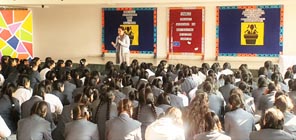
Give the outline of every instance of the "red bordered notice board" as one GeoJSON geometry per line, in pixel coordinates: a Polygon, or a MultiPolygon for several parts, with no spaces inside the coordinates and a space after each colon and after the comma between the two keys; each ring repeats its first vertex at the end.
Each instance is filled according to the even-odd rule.
{"type": "Polygon", "coordinates": [[[193,54],[202,55],[204,51],[204,7],[196,7],[192,8],[169,8],[168,35],[169,46],[168,50],[169,54],[193,54]]]}

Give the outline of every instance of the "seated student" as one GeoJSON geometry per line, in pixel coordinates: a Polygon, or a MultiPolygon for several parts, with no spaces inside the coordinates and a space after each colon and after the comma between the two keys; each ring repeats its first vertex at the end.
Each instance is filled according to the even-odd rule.
{"type": "Polygon", "coordinates": [[[43,68],[40,72],[41,81],[46,79],[46,76],[47,72],[48,72],[52,70],[53,70],[53,69],[55,66],[55,64],[54,60],[50,60],[46,63],[45,64],[45,68],[43,68]]]}
{"type": "Polygon", "coordinates": [[[231,138],[223,133],[221,124],[219,120],[219,117],[213,112],[207,112],[205,115],[205,124],[206,122],[205,128],[205,132],[194,136],[194,140],[231,140],[231,138]]]}
{"type": "Polygon", "coordinates": [[[172,107],[167,110],[165,117],[161,118],[158,120],[157,120],[148,126],[146,130],[145,137],[146,140],[185,140],[184,130],[183,128],[182,113],[179,109],[175,107],[172,107]]]}
{"type": "MultiPolygon", "coordinates": [[[[105,140],[106,121],[114,118],[118,115],[117,110],[117,106],[115,102],[114,103],[114,98],[115,98],[112,90],[109,90],[107,89],[106,92],[101,92],[100,97],[100,102],[97,107],[93,109],[93,119],[92,117],[93,122],[97,123],[100,135],[100,139],[103,140],[105,140]]],[[[106,85],[102,85],[107,87],[108,89],[108,86],[106,85]]]]}
{"type": "Polygon", "coordinates": [[[263,139],[268,140],[291,140],[296,139],[296,137],[295,136],[290,134],[287,132],[283,131],[284,119],[284,117],[281,111],[277,109],[273,108],[267,109],[262,120],[260,124],[261,126],[261,130],[259,131],[255,131],[251,132],[250,136],[250,140],[259,140],[263,139]]]}
{"type": "Polygon", "coordinates": [[[66,124],[65,128],[64,137],[65,135],[65,140],[99,140],[99,132],[96,124],[93,123],[88,121],[89,117],[90,117],[89,114],[87,107],[84,105],[79,105],[73,108],[73,121],[66,124]]]}
{"type": "Polygon", "coordinates": [[[157,103],[158,107],[163,109],[164,113],[165,112],[171,107],[172,107],[170,104],[170,97],[167,93],[163,93],[159,95],[157,99],[157,103]]]}
{"type": "Polygon", "coordinates": [[[134,117],[139,121],[142,123],[141,129],[142,133],[142,137],[144,140],[145,132],[145,131],[148,125],[149,125],[156,120],[157,120],[160,115],[164,113],[162,109],[158,107],[155,106],[154,101],[154,96],[150,87],[145,87],[147,88],[143,88],[139,93],[139,104],[137,108],[134,109],[136,109],[134,117]]]}
{"type": "Polygon", "coordinates": [[[0,114],[5,123],[14,135],[17,129],[17,122],[20,118],[19,113],[20,115],[21,109],[20,111],[20,106],[16,98],[12,97],[12,95],[15,91],[15,86],[12,84],[9,83],[5,85],[2,90],[2,94],[0,97],[0,114]]]}
{"type": "Polygon", "coordinates": [[[283,113],[284,117],[284,130],[294,135],[296,134],[296,116],[292,113],[291,112],[293,105],[289,97],[285,95],[281,95],[277,97],[274,104],[276,107],[278,109],[283,113]]]}
{"type": "Polygon", "coordinates": [[[11,131],[10,130],[1,116],[0,117],[0,139],[4,139],[10,136],[11,135],[11,131]]]}
{"type": "Polygon", "coordinates": [[[249,140],[249,135],[253,129],[255,122],[253,115],[246,111],[242,109],[243,103],[243,102],[239,94],[234,94],[230,96],[229,101],[231,111],[226,113],[225,116],[225,122],[224,127],[225,125],[225,130],[226,134],[230,136],[232,139],[237,140],[249,140]]]}
{"type": "Polygon", "coordinates": [[[277,91],[276,86],[274,83],[269,83],[268,85],[268,89],[267,93],[261,96],[259,100],[259,104],[258,109],[262,111],[262,117],[265,113],[265,109],[266,110],[270,108],[273,107],[275,99],[275,95],[277,91]]]}
{"type": "Polygon", "coordinates": [[[141,134],[141,123],[138,121],[132,119],[133,108],[132,103],[131,101],[127,99],[124,99],[120,101],[117,108],[118,112],[118,117],[115,118],[106,122],[106,139],[109,140],[120,140],[118,139],[127,140],[140,140],[142,139],[141,134]]]}
{"type": "Polygon", "coordinates": [[[33,90],[30,87],[30,80],[28,76],[26,75],[20,75],[18,78],[18,83],[17,81],[18,86],[17,90],[15,92],[12,96],[17,99],[18,99],[20,105],[31,98],[33,90]]]}
{"type": "Polygon", "coordinates": [[[47,103],[44,101],[39,101],[41,102],[36,102],[33,106],[31,110],[31,116],[28,117],[20,120],[18,123],[17,138],[19,140],[52,140],[51,134],[51,130],[50,123],[44,119],[47,113],[48,109],[47,103]]]}

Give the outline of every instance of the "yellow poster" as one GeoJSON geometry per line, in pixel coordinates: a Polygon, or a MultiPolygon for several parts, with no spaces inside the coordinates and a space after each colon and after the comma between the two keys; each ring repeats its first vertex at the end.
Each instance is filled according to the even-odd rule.
{"type": "Polygon", "coordinates": [[[263,46],[264,44],[264,22],[242,22],[241,25],[241,45],[256,46],[263,46]]]}
{"type": "Polygon", "coordinates": [[[130,40],[130,44],[134,46],[138,46],[139,44],[139,26],[137,25],[120,25],[123,26],[125,29],[125,33],[129,36],[130,40]]]}

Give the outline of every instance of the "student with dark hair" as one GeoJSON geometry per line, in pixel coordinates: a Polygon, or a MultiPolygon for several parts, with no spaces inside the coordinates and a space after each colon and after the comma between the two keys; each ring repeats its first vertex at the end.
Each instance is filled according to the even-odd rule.
{"type": "Polygon", "coordinates": [[[288,92],[289,91],[289,87],[284,83],[283,83],[280,73],[274,73],[271,75],[271,79],[275,85],[277,89],[277,90],[281,90],[285,92],[288,92]]]}
{"type": "Polygon", "coordinates": [[[140,140],[142,139],[141,134],[141,124],[139,121],[132,119],[133,111],[133,107],[132,102],[128,99],[122,99],[118,104],[117,110],[118,112],[118,117],[116,117],[113,119],[107,121],[106,124],[106,139],[109,140],[120,140],[118,139],[125,140],[140,140]]]}
{"type": "Polygon", "coordinates": [[[59,98],[55,95],[51,94],[52,92],[52,82],[49,80],[43,80],[45,81],[41,81],[40,85],[44,86],[45,89],[44,100],[50,104],[50,109],[49,111],[55,115],[61,114],[63,107],[63,105],[59,98]]]}
{"type": "Polygon", "coordinates": [[[153,93],[156,98],[161,94],[164,93],[163,86],[163,82],[161,78],[160,77],[156,77],[152,82],[152,84],[151,88],[153,93]]]}
{"type": "Polygon", "coordinates": [[[50,60],[46,63],[45,64],[45,68],[44,68],[40,71],[41,81],[46,79],[46,76],[47,72],[52,71],[54,69],[55,65],[55,64],[54,60],[50,60]]]}
{"type": "Polygon", "coordinates": [[[268,60],[269,61],[265,61],[264,64],[264,68],[266,69],[267,75],[266,74],[267,78],[271,79],[271,75],[273,74],[273,65],[272,61],[268,60]]]}
{"type": "Polygon", "coordinates": [[[203,91],[207,93],[208,95],[209,104],[209,108],[219,116],[219,118],[223,118],[224,110],[226,109],[224,109],[226,102],[225,103],[224,98],[218,95],[214,92],[213,86],[209,81],[205,81],[203,85],[203,91]]]}
{"type": "Polygon", "coordinates": [[[121,89],[122,93],[123,93],[127,96],[129,96],[129,93],[134,90],[135,90],[137,89],[133,88],[133,83],[131,75],[124,75],[122,79],[122,84],[123,88],[121,89]]]}
{"type": "Polygon", "coordinates": [[[79,65],[75,70],[79,75],[80,78],[84,77],[83,76],[84,71],[86,70],[90,71],[90,70],[87,66],[88,64],[85,58],[82,58],[81,60],[80,58],[79,65]]]}
{"type": "Polygon", "coordinates": [[[20,140],[44,140],[52,140],[51,134],[51,130],[50,123],[44,119],[47,114],[48,110],[49,112],[47,104],[45,101],[39,101],[34,104],[31,110],[31,115],[28,117],[23,119],[18,122],[17,139],[20,140]]]}
{"type": "Polygon", "coordinates": [[[56,140],[62,140],[66,139],[64,137],[65,126],[67,122],[68,123],[72,121],[72,110],[79,105],[86,105],[88,103],[88,99],[86,95],[82,94],[79,94],[74,97],[74,102],[73,102],[70,104],[63,107],[63,109],[62,113],[59,117],[57,124],[57,127],[53,130],[52,135],[53,139],[56,140]]]}
{"type": "Polygon", "coordinates": [[[146,130],[145,139],[148,140],[185,140],[184,130],[183,128],[182,113],[180,109],[173,107],[171,107],[166,111],[165,116],[157,120],[148,126],[146,130]]]}
{"type": "Polygon", "coordinates": [[[231,64],[229,62],[225,62],[223,65],[223,71],[222,69],[221,74],[228,75],[233,75],[234,74],[232,70],[231,69],[231,64]]]}
{"type": "Polygon", "coordinates": [[[20,105],[22,105],[22,103],[28,100],[32,97],[32,93],[33,91],[31,87],[30,86],[30,81],[29,76],[25,75],[20,75],[18,78],[17,83],[18,87],[14,94],[13,93],[13,97],[17,98],[19,102],[20,105]]]}
{"type": "Polygon", "coordinates": [[[100,97],[100,101],[99,105],[94,109],[93,119],[92,117],[94,123],[95,122],[96,122],[98,126],[99,130],[100,138],[101,140],[105,140],[106,139],[104,133],[105,135],[106,128],[106,124],[105,126],[106,121],[107,121],[114,118],[118,115],[117,110],[117,108],[116,103],[113,102],[115,97],[114,98],[114,93],[110,90],[108,88],[106,92],[101,92],[100,97]]]}
{"type": "Polygon", "coordinates": [[[66,124],[65,128],[64,137],[65,135],[65,140],[99,140],[99,134],[98,130],[97,125],[93,123],[88,121],[90,114],[89,114],[87,106],[83,105],[79,105],[73,108],[73,121],[66,124]]]}
{"type": "Polygon", "coordinates": [[[4,86],[2,90],[2,94],[0,97],[0,115],[3,119],[7,125],[10,130],[11,130],[12,134],[15,134],[17,129],[17,122],[20,118],[20,114],[21,110],[20,109],[20,105],[17,99],[12,96],[14,93],[16,89],[16,87],[12,84],[9,83],[5,85],[4,86]]]}
{"type": "Polygon", "coordinates": [[[258,110],[259,104],[260,99],[263,94],[264,94],[267,89],[267,83],[268,85],[267,80],[265,77],[259,77],[257,84],[258,82],[258,88],[252,91],[252,96],[254,99],[255,104],[256,108],[256,110],[258,110]]]}
{"type": "MultiPolygon", "coordinates": [[[[46,93],[46,87],[42,84],[37,84],[35,88],[33,94],[33,95],[28,101],[24,102],[21,106],[21,118],[24,118],[29,117],[31,113],[31,109],[36,102],[44,101],[45,97],[44,97],[46,93]]],[[[51,127],[53,130],[55,126],[52,114],[50,110],[50,105],[51,104],[47,103],[47,110],[48,110],[46,114],[45,119],[51,123],[51,127]]]]}
{"type": "Polygon", "coordinates": [[[51,93],[59,98],[63,105],[67,105],[71,102],[67,100],[67,95],[66,95],[62,92],[64,92],[64,82],[60,80],[57,80],[53,82],[53,89],[51,93]]]}
{"type": "Polygon", "coordinates": [[[261,126],[261,130],[259,131],[255,131],[251,132],[250,137],[249,135],[250,140],[258,140],[264,138],[262,139],[271,140],[291,140],[296,139],[296,137],[295,136],[290,134],[287,132],[283,131],[284,121],[284,117],[281,111],[272,107],[265,112],[262,120],[260,124],[261,126]]]}
{"type": "Polygon", "coordinates": [[[12,57],[5,55],[4,54],[1,58],[1,64],[2,70],[1,71],[5,79],[8,77],[8,71],[9,63],[9,59],[12,57]]]}
{"type": "Polygon", "coordinates": [[[240,94],[243,101],[244,107],[245,105],[245,110],[252,114],[254,114],[256,110],[255,110],[256,108],[255,107],[254,98],[250,96],[250,92],[249,91],[250,87],[249,86],[246,82],[242,81],[241,81],[238,87],[239,87],[240,90],[236,90],[238,91],[236,92],[240,94]]]}
{"type": "Polygon", "coordinates": [[[235,79],[233,75],[225,75],[224,78],[224,86],[220,87],[219,90],[222,94],[226,103],[228,103],[230,95],[230,91],[236,87],[234,84],[234,81],[235,79]]]}
{"type": "Polygon", "coordinates": [[[157,99],[157,107],[162,108],[165,113],[170,107],[172,107],[170,104],[171,101],[169,100],[171,100],[169,95],[167,93],[163,93],[159,95],[157,99]]]}
{"type": "Polygon", "coordinates": [[[41,63],[40,66],[40,70],[41,70],[47,67],[49,62],[49,61],[54,60],[50,57],[48,55],[45,59],[43,66],[41,63]],[[41,67],[41,65],[42,65],[42,66],[41,67]]]}
{"type": "Polygon", "coordinates": [[[56,74],[57,75],[57,79],[61,79],[60,80],[62,79],[62,75],[65,71],[65,65],[64,60],[60,59],[56,62],[56,65],[54,69],[53,70],[56,74]]]}
{"type": "Polygon", "coordinates": [[[57,74],[53,71],[48,71],[45,76],[45,80],[48,80],[52,82],[52,83],[57,80],[57,74]]]}
{"type": "Polygon", "coordinates": [[[64,82],[64,89],[63,94],[67,96],[67,101],[71,103],[72,101],[73,103],[73,92],[76,88],[76,85],[70,82],[72,78],[71,76],[71,72],[69,71],[65,71],[64,75],[63,73],[64,78],[62,79],[64,82]]]}
{"type": "Polygon", "coordinates": [[[128,95],[129,100],[132,102],[134,108],[138,107],[139,104],[138,99],[138,91],[137,90],[133,90],[128,93],[129,97],[128,95]]]}
{"type": "Polygon", "coordinates": [[[170,83],[166,83],[165,87],[164,90],[165,88],[165,93],[169,95],[170,99],[170,102],[171,106],[176,107],[180,109],[181,109],[185,106],[184,105],[182,97],[179,97],[178,94],[179,90],[180,90],[178,85],[175,85],[175,87],[171,81],[170,83]]]}
{"type": "Polygon", "coordinates": [[[194,136],[194,140],[231,140],[231,137],[228,136],[223,133],[222,127],[218,116],[213,112],[207,112],[205,115],[205,124],[206,122],[205,132],[194,136]]]}
{"type": "Polygon", "coordinates": [[[9,65],[7,69],[7,77],[4,84],[7,83],[12,83],[16,85],[18,76],[19,76],[19,71],[17,69],[17,63],[18,59],[16,58],[10,58],[9,61],[9,65]]]}
{"type": "Polygon", "coordinates": [[[226,134],[230,136],[232,139],[237,140],[247,140],[249,139],[249,135],[253,129],[255,124],[255,121],[252,114],[249,113],[242,108],[241,108],[243,103],[241,98],[238,94],[234,94],[229,97],[230,110],[232,111],[226,113],[225,116],[225,123],[224,125],[226,134]]]}
{"type": "Polygon", "coordinates": [[[264,115],[266,110],[272,107],[273,107],[275,99],[275,95],[277,91],[276,86],[274,83],[269,83],[268,85],[268,89],[266,93],[260,97],[259,102],[259,104],[258,109],[262,111],[262,116],[264,115]]]}
{"type": "Polygon", "coordinates": [[[147,88],[143,88],[139,93],[139,105],[136,109],[135,107],[135,113],[134,118],[141,122],[142,123],[141,127],[142,135],[142,139],[144,139],[147,126],[149,125],[156,120],[157,120],[160,115],[164,113],[164,111],[160,108],[155,106],[154,96],[150,87],[145,87],[147,88]]]}
{"type": "Polygon", "coordinates": [[[65,71],[69,71],[69,73],[72,69],[73,64],[72,60],[66,60],[65,65],[65,71]]]}
{"type": "Polygon", "coordinates": [[[38,70],[39,66],[41,62],[40,58],[36,57],[32,60],[31,60],[30,64],[31,68],[28,75],[29,75],[30,81],[30,87],[33,89],[35,85],[41,82],[41,76],[38,70]]]}

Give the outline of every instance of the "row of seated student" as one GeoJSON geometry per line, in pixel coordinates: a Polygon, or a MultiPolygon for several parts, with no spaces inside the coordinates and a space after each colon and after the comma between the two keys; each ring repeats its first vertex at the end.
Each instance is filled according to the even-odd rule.
{"type": "Polygon", "coordinates": [[[118,68],[109,60],[105,65],[105,70],[100,72],[95,70],[91,71],[87,66],[86,59],[81,59],[77,68],[73,68],[71,60],[64,61],[60,59],[56,62],[48,56],[41,67],[41,60],[37,57],[29,61],[4,56],[1,60],[1,73],[0,78],[1,82],[0,111],[0,138],[5,139],[34,140],[50,139],[59,140],[89,140],[93,139],[108,140],[136,140],[140,139],[153,140],[207,140],[211,139],[220,140],[255,140],[263,138],[271,140],[296,139],[296,118],[294,114],[296,99],[296,82],[295,78],[296,66],[292,66],[285,74],[284,79],[279,72],[279,67],[270,61],[266,61],[258,71],[258,76],[254,77],[248,68],[246,64],[242,64],[237,71],[232,71],[230,63],[224,63],[221,69],[219,63],[215,63],[211,66],[204,62],[200,68],[194,66],[190,67],[183,64],[172,65],[163,60],[155,67],[144,62],[140,63],[134,59],[130,65],[123,62],[118,68]]]}

